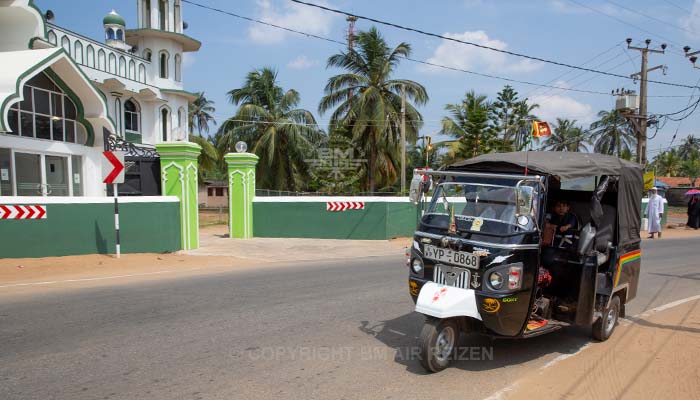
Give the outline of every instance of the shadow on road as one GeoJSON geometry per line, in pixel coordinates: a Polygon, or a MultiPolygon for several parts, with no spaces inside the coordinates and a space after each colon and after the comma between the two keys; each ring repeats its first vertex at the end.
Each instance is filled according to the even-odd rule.
{"type": "MultiPolygon", "coordinates": [[[[590,330],[583,327],[569,327],[549,334],[527,339],[494,339],[486,335],[474,334],[468,334],[462,335],[459,359],[450,364],[452,368],[458,368],[469,371],[485,371],[520,364],[552,354],[572,354],[576,352],[590,341],[590,330]]],[[[414,312],[390,320],[373,323],[362,321],[358,329],[364,333],[375,338],[395,352],[394,361],[405,366],[408,371],[420,375],[427,374],[420,364],[418,353],[418,338],[425,316],[414,312]]]]}

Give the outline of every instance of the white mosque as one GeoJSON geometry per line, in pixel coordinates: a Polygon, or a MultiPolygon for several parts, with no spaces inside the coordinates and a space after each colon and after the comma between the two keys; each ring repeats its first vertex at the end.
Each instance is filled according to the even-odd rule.
{"type": "Polygon", "coordinates": [[[153,144],[188,139],[187,114],[188,104],[197,96],[184,90],[182,67],[183,53],[198,51],[202,43],[184,34],[187,24],[182,19],[181,0],[137,0],[137,28],[128,29],[123,18],[114,9],[104,17],[104,42],[86,37],[54,24],[54,13],[49,10],[41,11],[32,0],[0,0],[0,129],[0,196],[104,196],[109,194],[100,177],[100,157],[104,150],[122,150],[127,152],[126,182],[119,189],[120,195],[160,195],[159,160],[153,144]]]}

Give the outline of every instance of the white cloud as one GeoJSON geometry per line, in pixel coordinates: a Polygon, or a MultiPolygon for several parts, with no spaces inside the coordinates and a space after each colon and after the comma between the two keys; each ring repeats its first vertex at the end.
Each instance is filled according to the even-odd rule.
{"type": "Polygon", "coordinates": [[[313,66],[318,64],[318,60],[310,59],[304,55],[301,55],[290,61],[287,65],[289,68],[296,69],[307,69],[313,66]]]}
{"type": "Polygon", "coordinates": [[[577,122],[585,127],[595,120],[595,113],[590,105],[578,101],[569,96],[561,95],[549,95],[545,96],[539,95],[534,95],[528,100],[532,104],[540,104],[533,112],[541,119],[553,123],[558,118],[564,118],[576,120],[577,122]]]}
{"type": "Polygon", "coordinates": [[[681,17],[680,22],[681,26],[685,29],[693,33],[687,32],[686,33],[687,36],[693,39],[700,39],[700,0],[694,0],[692,8],[692,12],[690,15],[681,17]]]}
{"type": "MultiPolygon", "coordinates": [[[[441,43],[435,50],[432,56],[427,61],[431,63],[443,65],[455,68],[471,70],[484,70],[490,72],[531,72],[541,68],[543,64],[525,59],[521,59],[497,52],[443,39],[441,43]]],[[[507,48],[507,44],[501,40],[491,38],[483,31],[468,31],[463,33],[445,33],[443,36],[503,50],[507,48]]],[[[446,71],[435,67],[428,66],[419,68],[428,71],[446,71]]]]}
{"type": "MultiPolygon", "coordinates": [[[[257,0],[258,15],[258,19],[269,23],[312,34],[322,35],[326,35],[330,33],[332,24],[335,17],[331,14],[320,9],[289,2],[285,2],[283,7],[280,7],[271,0],[257,0]]],[[[282,42],[290,35],[294,35],[294,33],[261,24],[253,23],[248,30],[249,38],[259,44],[277,44],[282,42]]],[[[325,4],[321,2],[318,4],[325,4]]]]}

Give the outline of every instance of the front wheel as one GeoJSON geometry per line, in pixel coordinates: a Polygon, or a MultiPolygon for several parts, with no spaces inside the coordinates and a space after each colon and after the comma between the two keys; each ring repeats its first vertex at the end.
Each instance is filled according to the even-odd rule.
{"type": "Polygon", "coordinates": [[[459,331],[456,322],[452,319],[437,319],[432,317],[428,317],[425,322],[421,331],[419,340],[420,344],[420,361],[422,366],[429,372],[438,372],[448,367],[451,360],[456,350],[456,346],[459,336],[459,331]]]}
{"type": "Polygon", "coordinates": [[[612,334],[619,319],[621,304],[619,296],[615,295],[611,300],[607,308],[603,309],[602,316],[593,324],[592,331],[592,336],[599,341],[606,341],[612,334]]]}

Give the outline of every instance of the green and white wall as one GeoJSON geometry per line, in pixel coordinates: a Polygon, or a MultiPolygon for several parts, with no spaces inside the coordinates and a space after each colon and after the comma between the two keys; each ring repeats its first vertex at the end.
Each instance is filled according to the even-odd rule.
{"type": "MultiPolygon", "coordinates": [[[[0,205],[45,205],[47,210],[46,219],[36,220],[0,220],[0,258],[17,258],[58,256],[92,254],[113,254],[115,250],[114,207],[113,198],[97,197],[0,197],[0,205]]],[[[145,196],[143,197],[119,197],[121,253],[140,253],[149,252],[158,253],[181,250],[180,203],[176,196],[145,196]]]]}
{"type": "Polygon", "coordinates": [[[419,208],[410,202],[407,197],[256,197],[253,202],[253,233],[255,237],[318,238],[335,239],[386,240],[395,237],[412,236],[416,226],[419,208]],[[326,206],[328,201],[340,202],[344,201],[365,202],[364,210],[327,211],[326,206]]]}

